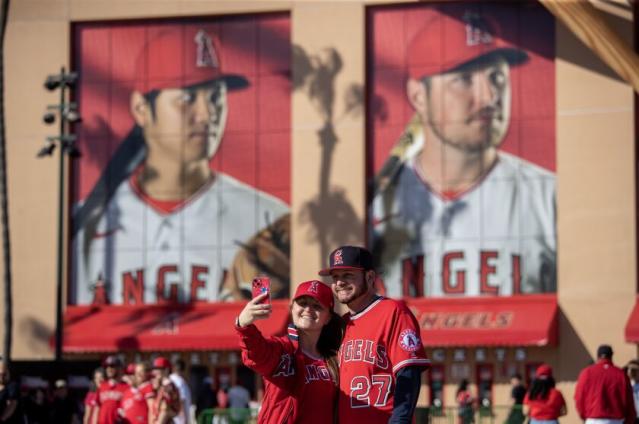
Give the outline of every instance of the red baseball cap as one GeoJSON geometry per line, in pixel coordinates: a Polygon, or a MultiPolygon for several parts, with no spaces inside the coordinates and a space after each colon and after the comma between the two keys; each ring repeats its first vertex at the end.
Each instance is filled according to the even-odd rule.
{"type": "Polygon", "coordinates": [[[147,41],[138,57],[136,64],[135,89],[144,93],[154,90],[160,90],[170,88],[195,88],[208,85],[218,81],[225,81],[229,90],[243,88],[249,85],[245,76],[225,73],[223,67],[219,40],[214,28],[209,25],[201,24],[190,24],[178,25],[162,25],[149,31],[147,41]]]}
{"type": "Polygon", "coordinates": [[[135,372],[135,363],[130,363],[126,366],[125,371],[125,375],[133,375],[135,372]]]}
{"type": "Polygon", "coordinates": [[[155,369],[171,369],[171,365],[170,361],[166,358],[161,356],[154,359],[152,364],[152,368],[155,369]]]}
{"type": "Polygon", "coordinates": [[[364,271],[373,269],[373,261],[372,254],[366,248],[355,246],[341,246],[332,252],[329,257],[329,267],[318,272],[320,276],[328,276],[332,270],[343,269],[347,269],[360,270],[364,271]]]}
{"type": "Polygon", "coordinates": [[[542,364],[536,369],[535,376],[537,378],[545,378],[552,377],[552,368],[547,364],[542,364]]]}
{"type": "Polygon", "coordinates": [[[315,299],[327,309],[332,310],[334,305],[334,300],[332,290],[328,285],[316,280],[310,280],[299,284],[296,290],[293,300],[297,299],[304,296],[309,296],[315,299]]]}
{"type": "Polygon", "coordinates": [[[416,79],[452,71],[476,61],[488,59],[492,57],[502,57],[513,67],[529,60],[529,55],[512,42],[517,39],[518,20],[514,12],[507,16],[484,4],[448,4],[432,8],[426,12],[423,27],[408,45],[406,57],[410,77],[416,79]]]}

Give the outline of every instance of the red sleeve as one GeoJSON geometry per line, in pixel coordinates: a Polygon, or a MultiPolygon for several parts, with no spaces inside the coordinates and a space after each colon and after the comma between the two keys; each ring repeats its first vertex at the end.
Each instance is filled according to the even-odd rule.
{"type": "Polygon", "coordinates": [[[240,339],[240,345],[243,363],[248,367],[263,375],[268,375],[278,366],[284,349],[281,343],[274,339],[265,339],[255,325],[251,325],[244,327],[234,326],[240,339]]]}
{"type": "Polygon", "coordinates": [[[407,309],[405,305],[392,301],[396,304],[392,319],[389,344],[387,348],[392,365],[393,373],[396,374],[401,369],[406,366],[419,366],[425,369],[430,366],[430,361],[426,357],[425,351],[420,336],[419,326],[413,314],[407,309]]]}
{"type": "Polygon", "coordinates": [[[91,391],[87,393],[84,402],[84,404],[87,406],[93,407],[97,405],[96,391],[92,392],[91,391]]]}
{"type": "Polygon", "coordinates": [[[100,400],[100,394],[102,387],[102,385],[100,385],[96,391],[95,394],[95,406],[99,406],[101,405],[100,400]]]}
{"type": "Polygon", "coordinates": [[[145,399],[153,398],[155,395],[155,391],[154,391],[152,386],[150,383],[146,383],[141,389],[140,391],[143,396],[144,400],[145,399]]]}
{"type": "Polygon", "coordinates": [[[584,400],[585,402],[583,388],[588,384],[587,379],[588,381],[588,369],[584,369],[580,374],[576,386],[574,398],[575,398],[575,405],[578,413],[581,418],[585,420],[585,407],[584,400]]]}
{"type": "Polygon", "coordinates": [[[555,389],[552,393],[553,398],[552,399],[552,406],[554,411],[559,415],[559,413],[563,407],[566,407],[565,399],[560,391],[555,389]]]}
{"type": "Polygon", "coordinates": [[[525,405],[530,405],[530,402],[529,393],[526,393],[523,403],[525,405]]]}

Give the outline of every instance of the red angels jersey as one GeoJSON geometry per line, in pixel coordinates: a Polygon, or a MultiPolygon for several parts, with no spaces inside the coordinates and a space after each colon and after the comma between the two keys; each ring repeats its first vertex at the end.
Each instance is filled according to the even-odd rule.
{"type": "Polygon", "coordinates": [[[347,314],[345,334],[339,352],[340,378],[340,389],[338,403],[339,423],[359,422],[368,424],[387,423],[392,414],[395,386],[395,377],[398,371],[407,366],[429,367],[430,362],[425,355],[416,319],[404,305],[388,298],[378,297],[369,306],[359,313],[351,315],[347,314]]]}
{"type": "Polygon", "coordinates": [[[535,165],[501,151],[498,159],[486,176],[476,186],[462,193],[437,193],[426,183],[414,161],[407,163],[399,173],[396,186],[376,196],[371,207],[372,239],[375,246],[383,246],[377,258],[388,296],[436,297],[453,296],[508,295],[523,293],[556,292],[556,236],[555,175],[535,165]]]}
{"type": "Polygon", "coordinates": [[[114,424],[119,422],[119,413],[118,413],[124,393],[128,390],[129,385],[123,382],[117,382],[112,380],[108,380],[101,383],[97,391],[97,404],[99,407],[98,424],[114,424]]]}
{"type": "Polygon", "coordinates": [[[333,410],[332,403],[335,397],[336,391],[336,387],[324,359],[312,357],[303,352],[300,356],[302,358],[303,374],[304,381],[301,385],[301,394],[299,402],[301,406],[298,410],[297,423],[312,424],[324,424],[333,422],[333,410]],[[331,402],[331,405],[327,405],[326,402],[331,402]]]}
{"type": "Polygon", "coordinates": [[[93,288],[99,280],[106,284],[108,302],[112,304],[147,304],[167,300],[180,302],[221,300],[230,294],[220,292],[220,284],[239,247],[237,242],[246,242],[257,232],[289,211],[287,205],[275,197],[257,190],[227,175],[216,173],[214,178],[186,201],[177,205],[168,213],[153,206],[137,186],[133,177],[119,186],[92,234],[87,234],[86,228],[81,229],[74,241],[74,304],[90,304],[94,298],[93,288]]]}
{"type": "Polygon", "coordinates": [[[123,417],[123,422],[128,424],[141,423],[148,424],[148,419],[149,413],[147,400],[154,397],[154,391],[152,386],[149,382],[145,382],[138,387],[129,386],[128,390],[124,392],[121,403],[121,414],[123,417]]]}

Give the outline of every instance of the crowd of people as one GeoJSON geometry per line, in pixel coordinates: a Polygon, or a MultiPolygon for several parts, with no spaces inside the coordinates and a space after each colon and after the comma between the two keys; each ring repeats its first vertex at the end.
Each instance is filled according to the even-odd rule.
{"type": "Polygon", "coordinates": [[[109,355],[102,362],[102,366],[94,371],[92,380],[88,391],[81,402],[71,395],[66,379],[56,379],[51,393],[44,386],[28,392],[21,391],[16,382],[11,380],[8,369],[4,363],[0,361],[0,423],[54,424],[64,423],[77,424],[131,424],[135,423],[156,424],[183,424],[192,423],[191,391],[184,377],[184,362],[179,358],[172,363],[165,357],[156,357],[150,365],[142,361],[125,365],[117,356],[109,355]]]}
{"type": "MultiPolygon", "coordinates": [[[[429,367],[415,316],[403,303],[376,295],[372,255],[367,249],[354,246],[343,246],[330,253],[329,267],[320,271],[320,275],[332,277],[331,285],[313,279],[299,284],[290,304],[291,320],[286,336],[266,338],[254,324],[257,320],[268,319],[273,311],[266,292],[249,300],[235,321],[243,364],[264,377],[264,394],[257,418],[258,423],[321,424],[335,422],[412,423],[424,371],[429,367]],[[345,305],[348,311],[342,318],[334,312],[335,300],[345,305]]],[[[93,375],[92,385],[84,400],[82,412],[69,397],[66,380],[56,380],[51,399],[45,400],[41,394],[25,402],[20,399],[16,384],[11,382],[8,368],[0,360],[0,422],[19,423],[148,424],[191,423],[203,401],[209,406],[228,407],[230,412],[221,420],[211,417],[213,423],[245,423],[251,396],[247,389],[238,385],[214,392],[209,390],[207,399],[193,399],[184,375],[184,362],[179,359],[172,362],[164,357],[155,357],[150,364],[139,362],[125,366],[117,356],[107,356],[93,375]]],[[[639,361],[633,360],[623,369],[612,364],[613,350],[606,344],[597,349],[597,360],[582,370],[577,381],[573,405],[586,424],[627,424],[639,422],[639,361]]],[[[520,375],[512,376],[512,408],[505,423],[555,424],[567,413],[568,405],[561,391],[556,387],[552,368],[546,363],[538,367],[527,389],[520,375]]],[[[477,401],[470,392],[468,380],[462,380],[457,391],[458,423],[465,424],[474,422],[477,401]]]]}

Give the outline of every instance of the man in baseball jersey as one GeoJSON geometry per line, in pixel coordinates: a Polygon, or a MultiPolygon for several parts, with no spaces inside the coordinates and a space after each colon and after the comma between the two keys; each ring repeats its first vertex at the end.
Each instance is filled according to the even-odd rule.
{"type": "Polygon", "coordinates": [[[148,424],[149,420],[149,406],[152,404],[155,393],[152,384],[149,380],[148,370],[145,362],[134,363],[134,371],[131,377],[131,383],[123,395],[121,403],[121,409],[122,421],[126,424],[133,424],[137,423],[144,424],[148,424]]]}
{"type": "Polygon", "coordinates": [[[346,305],[349,311],[345,316],[345,331],[339,354],[339,366],[338,423],[361,422],[369,424],[382,423],[411,423],[421,384],[421,374],[430,364],[421,341],[419,328],[415,318],[405,305],[397,301],[376,295],[374,285],[376,276],[371,253],[362,247],[342,246],[333,251],[329,258],[329,268],[319,271],[320,276],[331,276],[333,292],[339,302],[346,305]]]}
{"type": "Polygon", "coordinates": [[[124,394],[130,386],[121,380],[122,366],[122,362],[115,356],[110,355],[105,358],[102,365],[105,369],[106,378],[100,385],[97,390],[97,424],[114,424],[120,422],[120,418],[119,411],[124,394]]]}
{"type": "Polygon", "coordinates": [[[509,128],[511,109],[510,69],[528,62],[529,56],[502,37],[504,22],[486,14],[484,8],[457,4],[434,9],[432,17],[408,45],[407,57],[409,78],[406,87],[407,96],[421,123],[402,165],[389,187],[375,194],[371,210],[373,248],[389,297],[409,296],[420,297],[507,295],[556,291],[555,177],[551,172],[498,149],[509,128]]]}
{"type": "MultiPolygon", "coordinates": [[[[241,243],[245,243],[260,230],[275,222],[289,211],[287,205],[275,197],[247,185],[221,172],[212,172],[210,165],[223,137],[228,110],[227,95],[248,85],[246,77],[223,72],[218,40],[214,31],[197,24],[165,25],[149,36],[137,60],[135,88],[130,95],[130,112],[136,124],[126,143],[132,147],[136,142],[142,146],[142,161],[134,167],[127,161],[128,170],[111,173],[124,176],[113,194],[99,200],[95,208],[79,215],[83,221],[74,242],[75,256],[75,303],[145,304],[150,303],[208,301],[220,300],[230,296],[229,292],[222,292],[224,278],[241,243]]],[[[128,160],[133,155],[123,154],[111,160],[128,160]]]]}

